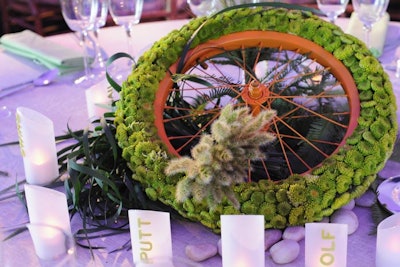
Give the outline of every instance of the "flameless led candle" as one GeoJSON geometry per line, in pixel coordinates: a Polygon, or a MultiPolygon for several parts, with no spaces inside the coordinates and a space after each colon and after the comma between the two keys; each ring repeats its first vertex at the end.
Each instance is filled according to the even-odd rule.
{"type": "Polygon", "coordinates": [[[379,223],[377,230],[376,257],[376,267],[396,267],[400,266],[400,213],[396,213],[379,223]]]}
{"type": "Polygon", "coordinates": [[[40,259],[51,259],[56,257],[63,253],[67,253],[66,238],[71,237],[71,230],[67,200],[65,194],[55,190],[39,186],[26,184],[25,187],[25,193],[29,217],[30,223],[28,226],[35,248],[36,253],[40,259]]]}
{"type": "Polygon", "coordinates": [[[347,247],[348,227],[346,224],[324,223],[307,223],[305,226],[305,267],[319,267],[324,266],[339,267],[346,266],[347,258],[347,247]]]}
{"type": "Polygon", "coordinates": [[[47,260],[56,258],[65,253],[68,253],[68,249],[65,245],[67,236],[65,236],[62,230],[53,226],[36,224],[28,224],[27,227],[29,230],[35,249],[36,253],[40,259],[47,260]]]}
{"type": "Polygon", "coordinates": [[[221,235],[222,257],[222,266],[225,267],[249,267],[247,266],[258,267],[265,266],[264,221],[264,215],[221,215],[221,235]]]}
{"type": "Polygon", "coordinates": [[[112,97],[110,97],[108,87],[109,86],[107,80],[103,80],[103,81],[99,83],[94,85],[85,91],[86,99],[88,114],[89,118],[95,117],[99,117],[103,116],[103,114],[110,111],[109,107],[111,106],[112,101],[112,97]]]}
{"type": "Polygon", "coordinates": [[[162,212],[146,210],[129,210],[128,213],[129,219],[131,240],[132,246],[133,260],[136,266],[166,267],[173,266],[172,259],[173,259],[172,248],[171,228],[170,223],[170,215],[166,212],[162,212]]]}
{"type": "Polygon", "coordinates": [[[54,130],[52,121],[45,116],[33,110],[22,107],[18,107],[16,113],[17,128],[19,137],[20,148],[23,159],[25,173],[26,179],[29,184],[44,185],[48,184],[59,176],[59,172],[57,159],[57,155],[54,130]]]}

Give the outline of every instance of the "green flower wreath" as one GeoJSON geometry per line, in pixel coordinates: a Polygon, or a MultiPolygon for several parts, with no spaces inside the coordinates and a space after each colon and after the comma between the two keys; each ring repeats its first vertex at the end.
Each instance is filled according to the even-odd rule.
{"type": "Polygon", "coordinates": [[[382,168],[393,150],[397,129],[395,100],[389,78],[378,61],[360,40],[343,32],[340,28],[321,19],[310,12],[280,8],[263,8],[262,7],[230,10],[210,18],[200,18],[194,19],[180,29],[173,31],[153,45],[139,60],[137,66],[123,85],[121,99],[117,104],[116,119],[118,141],[123,151],[123,155],[133,172],[133,178],[144,186],[146,194],[153,200],[158,200],[172,207],[185,217],[199,222],[219,233],[221,214],[264,214],[266,228],[284,228],[290,225],[301,225],[308,222],[321,220],[324,216],[328,216],[351,200],[363,194],[374,180],[378,171],[382,168]],[[233,188],[241,205],[240,210],[236,210],[227,200],[211,211],[205,203],[198,203],[189,198],[183,203],[179,203],[175,198],[176,185],[180,178],[176,176],[165,176],[164,170],[172,156],[167,151],[165,146],[157,134],[157,129],[154,123],[154,106],[155,94],[169,67],[179,59],[189,41],[201,24],[202,27],[192,42],[191,47],[231,33],[252,30],[269,30],[293,34],[312,41],[331,53],[347,67],[353,76],[359,92],[361,110],[357,128],[337,153],[332,155],[310,174],[306,175],[295,174],[280,182],[266,180],[239,184],[233,188]]]}

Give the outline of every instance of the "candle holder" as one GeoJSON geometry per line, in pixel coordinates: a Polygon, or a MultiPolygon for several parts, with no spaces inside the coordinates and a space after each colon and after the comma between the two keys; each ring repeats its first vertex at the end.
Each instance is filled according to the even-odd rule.
{"type": "Polygon", "coordinates": [[[264,221],[264,215],[221,215],[221,229],[222,263],[223,267],[257,266],[265,266],[264,221]]]}
{"type": "Polygon", "coordinates": [[[25,193],[30,224],[27,225],[34,243],[36,253],[38,257],[44,260],[57,259],[60,255],[74,252],[73,245],[72,247],[73,241],[71,231],[67,200],[64,193],[51,189],[34,185],[25,184],[25,193]]]}
{"type": "Polygon", "coordinates": [[[396,267],[400,266],[400,213],[396,213],[382,221],[378,226],[377,231],[376,256],[376,267],[396,267]]]}
{"type": "Polygon", "coordinates": [[[76,266],[76,252],[75,243],[73,238],[70,233],[66,232],[61,228],[52,225],[40,224],[27,224],[27,227],[30,233],[36,253],[42,266],[47,266],[62,267],[60,266],[71,267],[76,266]]]}
{"type": "Polygon", "coordinates": [[[89,118],[98,117],[102,117],[104,113],[111,111],[112,97],[112,93],[108,89],[108,80],[104,80],[96,84],[89,88],[85,91],[86,101],[88,113],[89,118]]]}
{"type": "Polygon", "coordinates": [[[135,266],[168,267],[173,267],[173,261],[172,244],[170,220],[170,214],[166,212],[162,212],[147,210],[128,210],[132,247],[133,259],[135,266]]]}
{"type": "Polygon", "coordinates": [[[324,223],[305,223],[305,266],[309,267],[332,266],[347,266],[347,249],[348,231],[348,227],[346,224],[324,223]]]}
{"type": "Polygon", "coordinates": [[[19,138],[20,148],[23,159],[26,180],[28,184],[44,185],[49,184],[56,179],[59,175],[55,137],[53,123],[50,119],[36,111],[22,107],[18,107],[16,111],[16,119],[19,138]]]}

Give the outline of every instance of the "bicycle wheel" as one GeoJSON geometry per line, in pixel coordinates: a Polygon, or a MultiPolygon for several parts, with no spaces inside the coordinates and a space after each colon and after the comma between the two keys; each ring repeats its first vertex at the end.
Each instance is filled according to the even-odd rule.
{"type": "Polygon", "coordinates": [[[277,136],[274,146],[265,148],[266,160],[251,164],[255,172],[250,172],[247,181],[257,181],[263,179],[282,180],[293,174],[309,172],[345,144],[346,138],[351,135],[356,126],[360,108],[358,91],[350,73],[344,65],[331,54],[316,44],[303,38],[285,33],[266,31],[246,31],[227,35],[198,46],[186,55],[182,71],[177,74],[177,66],[180,60],[171,67],[167,76],[161,82],[155,98],[155,123],[160,137],[168,147],[170,153],[177,155],[189,155],[191,149],[219,115],[222,108],[229,103],[239,106],[250,106],[255,113],[263,109],[273,109],[278,111],[278,115],[267,129],[277,136]]]}

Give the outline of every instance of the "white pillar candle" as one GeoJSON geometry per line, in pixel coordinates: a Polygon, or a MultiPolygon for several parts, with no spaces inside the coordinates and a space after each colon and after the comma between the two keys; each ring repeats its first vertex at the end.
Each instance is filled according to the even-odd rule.
{"type": "Polygon", "coordinates": [[[222,266],[225,267],[249,267],[247,266],[258,267],[265,266],[264,233],[264,215],[221,215],[221,235],[222,257],[222,266]]]}
{"type": "Polygon", "coordinates": [[[89,118],[97,117],[101,117],[105,113],[111,111],[112,97],[110,94],[108,81],[106,79],[101,82],[92,86],[85,91],[86,101],[87,105],[87,109],[89,118]]]}
{"type": "Polygon", "coordinates": [[[72,237],[67,200],[65,194],[56,190],[34,185],[25,184],[25,193],[30,223],[29,228],[38,257],[42,259],[51,259],[56,257],[63,253],[67,253],[66,238],[72,237]]]}
{"type": "Polygon", "coordinates": [[[69,237],[65,235],[62,229],[47,225],[33,224],[28,224],[27,227],[29,230],[35,249],[36,253],[39,258],[44,260],[55,259],[60,256],[68,254],[68,241],[69,237]]]}
{"type": "Polygon", "coordinates": [[[396,213],[382,221],[378,226],[377,231],[376,256],[376,267],[396,267],[400,266],[400,213],[396,213]]]}
{"type": "Polygon", "coordinates": [[[319,267],[324,266],[339,267],[346,266],[347,262],[347,249],[348,227],[346,224],[325,223],[307,223],[305,226],[305,267],[319,267]]]}
{"type": "Polygon", "coordinates": [[[44,185],[49,184],[59,176],[59,172],[57,159],[57,155],[54,130],[52,121],[45,116],[33,110],[22,107],[18,107],[16,113],[16,117],[17,127],[21,152],[23,159],[25,173],[26,179],[29,184],[44,185]]]}
{"type": "Polygon", "coordinates": [[[169,213],[147,210],[129,210],[128,212],[132,247],[133,259],[135,266],[150,266],[154,267],[163,266],[173,266],[172,261],[173,256],[172,249],[172,241],[171,234],[170,217],[169,213]]]}

